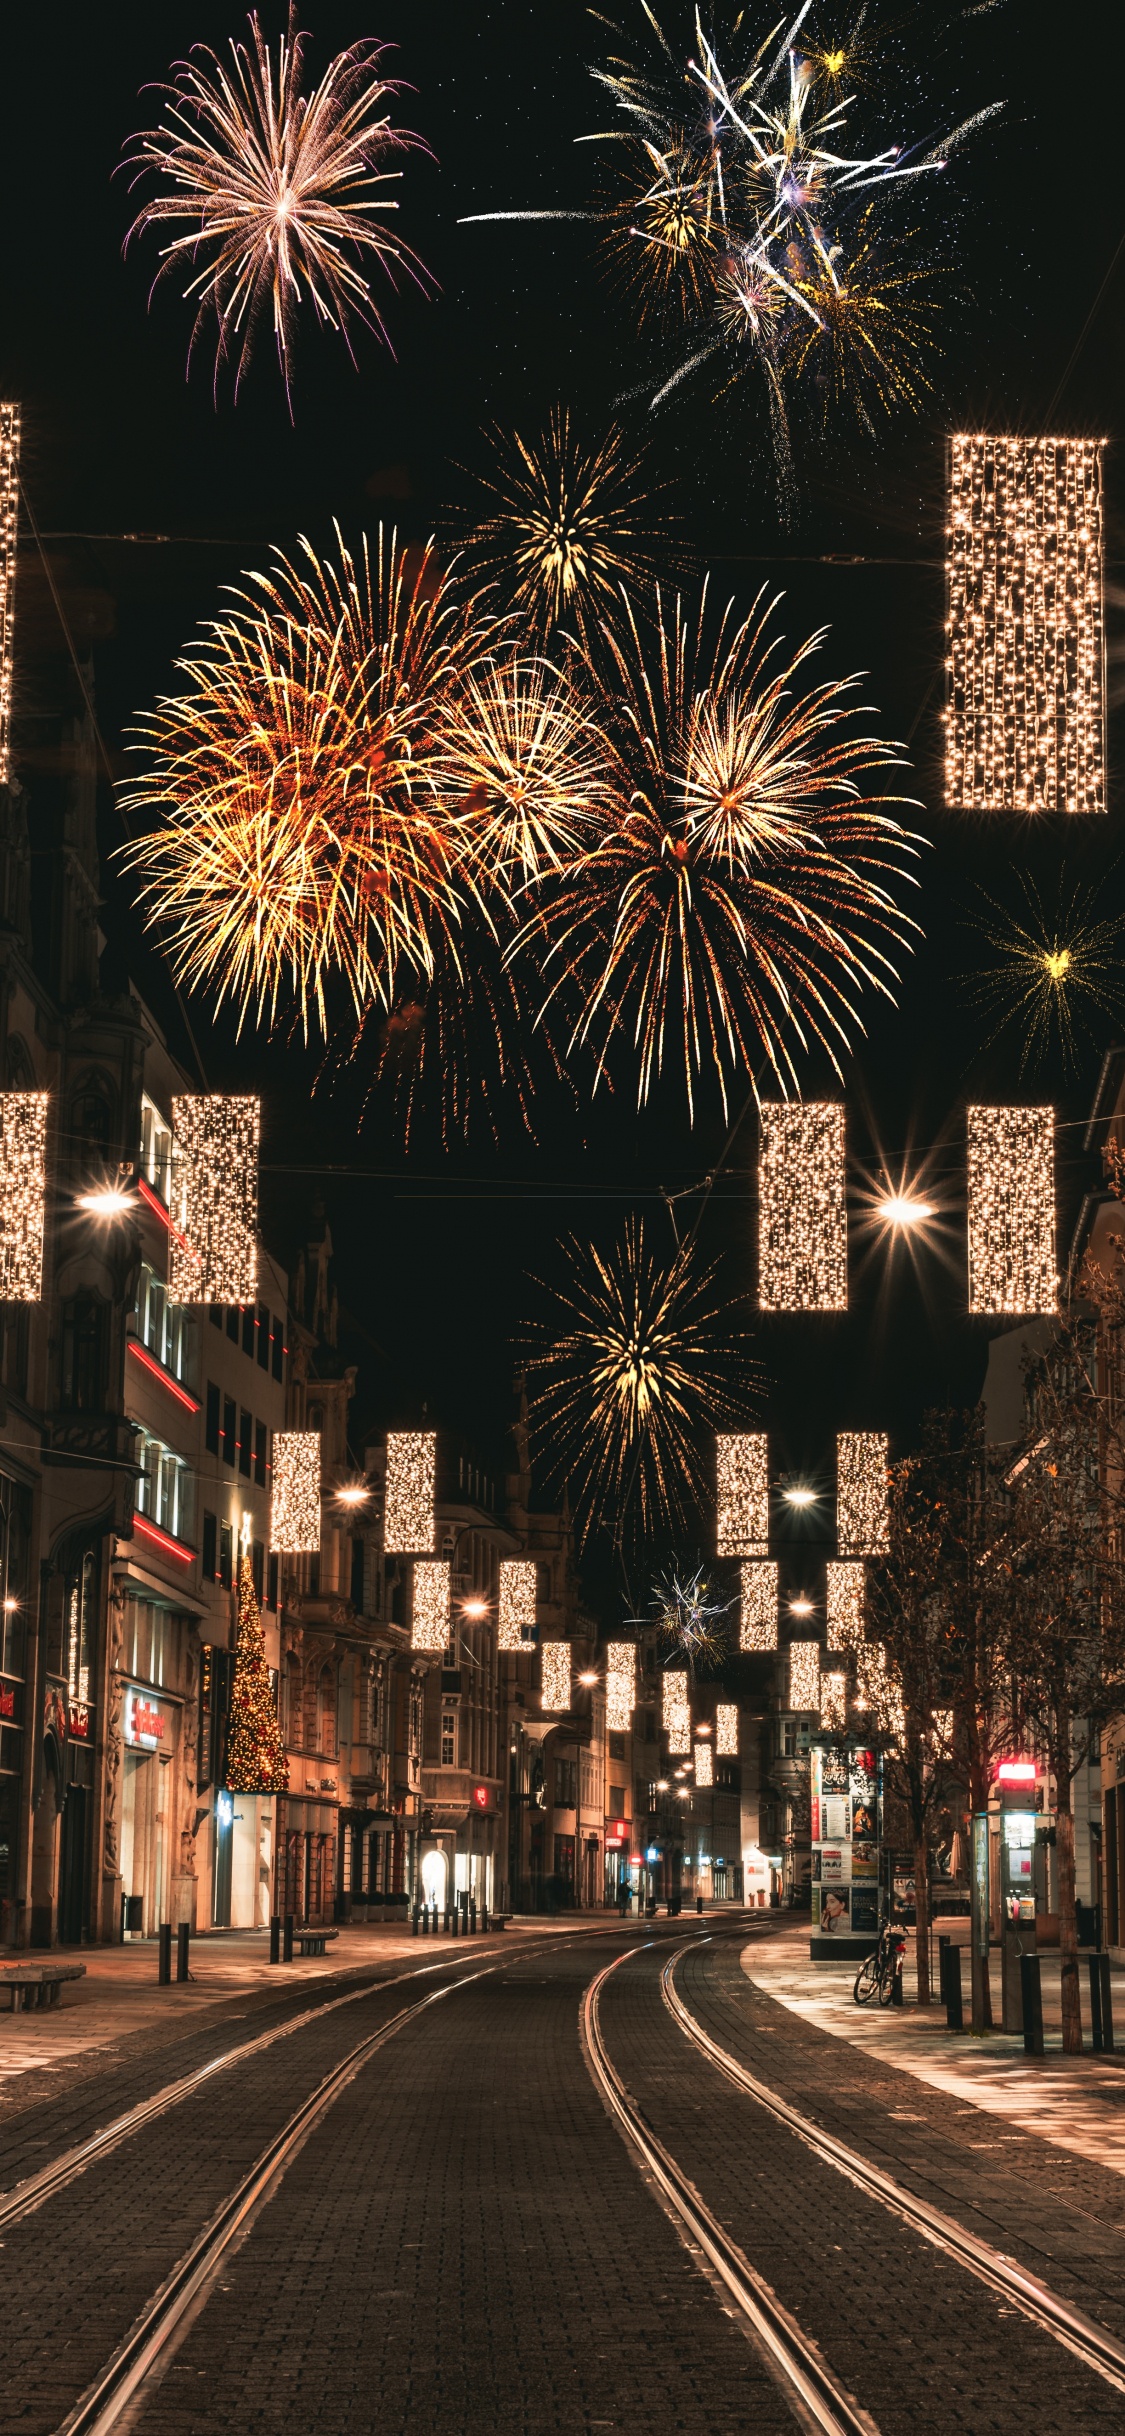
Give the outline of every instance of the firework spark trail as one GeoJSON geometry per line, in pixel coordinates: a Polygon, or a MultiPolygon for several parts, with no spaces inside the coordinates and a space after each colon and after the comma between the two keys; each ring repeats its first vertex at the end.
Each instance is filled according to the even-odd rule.
{"type": "Polygon", "coordinates": [[[1099,891],[1096,887],[1076,887],[1066,899],[1060,893],[1054,916],[1048,915],[1033,881],[1020,874],[1026,912],[1024,921],[981,888],[979,892],[989,916],[973,917],[973,926],[1000,955],[1002,961],[974,976],[964,976],[971,996],[986,1014],[998,1018],[984,1047],[988,1048],[1013,1024],[1027,1025],[1021,1044],[1020,1071],[1039,1069],[1056,1049],[1064,1072],[1075,1070],[1079,1061],[1079,1031],[1092,1035],[1089,1018],[1096,1012],[1117,1020],[1125,1013],[1125,978],[1122,974],[1120,947],[1125,913],[1095,919],[1099,891]]]}
{"type": "Polygon", "coordinates": [[[536,440],[527,442],[520,434],[488,433],[493,468],[481,481],[489,500],[488,513],[471,524],[464,541],[470,564],[522,618],[531,637],[544,643],[563,619],[578,632],[614,598],[618,584],[638,586],[654,579],[654,551],[666,534],[666,523],[638,456],[615,426],[599,444],[586,443],[573,431],[568,413],[559,407],[536,440]]]}
{"type": "Polygon", "coordinates": [[[318,87],[303,91],[304,43],[291,6],[287,34],[279,42],[276,76],[256,13],[250,16],[251,46],[232,41],[229,69],[206,45],[175,67],[175,81],[164,87],[167,121],[134,137],[123,166],[133,171],[132,184],[151,171],[169,184],[139,210],[125,243],[146,230],[181,229],[164,245],[156,281],[182,270],[189,274],[184,294],[197,300],[193,342],[213,311],[218,323],[215,378],[228,355],[236,354],[235,395],[246,370],[260,318],[268,309],[288,394],[296,312],[306,298],[317,319],[341,331],[351,352],[349,324],[354,317],[390,344],[363,263],[371,255],[391,281],[403,271],[425,290],[430,278],[416,254],[385,225],[398,200],[382,191],[402,173],[382,165],[393,154],[426,147],[420,137],[391,125],[387,106],[402,88],[379,73],[386,47],[366,39],[332,60],[318,87]]]}
{"type": "MultiPolygon", "coordinates": [[[[651,1605],[656,1614],[658,1633],[667,1650],[663,1665],[680,1656],[686,1656],[689,1674],[693,1679],[696,1664],[713,1665],[723,1658],[729,1643],[729,1632],[723,1622],[737,1604],[736,1599],[716,1596],[716,1587],[704,1565],[697,1565],[691,1573],[670,1572],[655,1582],[651,1605]]],[[[637,1625],[650,1622],[652,1618],[630,1618],[637,1625]]]]}
{"type": "Polygon", "coordinates": [[[887,949],[905,944],[912,928],[887,882],[904,879],[915,845],[886,806],[906,799],[861,794],[859,781],[902,764],[894,747],[853,729],[855,679],[792,693],[793,680],[824,638],[816,633],[788,657],[766,631],[772,608],[760,597],[751,615],[736,626],[729,603],[709,644],[705,584],[697,623],[690,624],[679,599],[646,635],[627,601],[615,625],[602,627],[607,714],[615,717],[617,807],[598,840],[543,889],[512,950],[538,956],[549,984],[545,1007],[576,1005],[570,1039],[594,1050],[597,1082],[606,1076],[612,1050],[628,1044],[636,1056],[640,1105],[672,1061],[679,1066],[692,1117],[701,1075],[713,1073],[727,1114],[728,1083],[765,1059],[783,1093],[797,1086],[794,1049],[817,1039],[839,1072],[865,984],[891,999],[896,974],[887,949]]]}
{"type": "Polygon", "coordinates": [[[558,1317],[541,1321],[531,1338],[528,1365],[533,1435],[548,1462],[569,1482],[582,1537],[602,1527],[622,1529],[625,1503],[635,1489],[643,1528],[685,1520],[689,1506],[705,1495],[705,1475],[698,1444],[704,1433],[741,1416],[736,1389],[751,1377],[738,1332],[730,1330],[730,1305],[716,1294],[717,1264],[699,1266],[689,1246],[662,1260],[652,1251],[641,1220],[628,1219],[611,1255],[569,1237],[563,1247],[569,1270],[565,1285],[548,1290],[558,1317]]]}

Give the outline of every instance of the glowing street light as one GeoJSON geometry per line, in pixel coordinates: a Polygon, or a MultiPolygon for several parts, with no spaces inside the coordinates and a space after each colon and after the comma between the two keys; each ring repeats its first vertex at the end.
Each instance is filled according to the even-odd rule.
{"type": "Polygon", "coordinates": [[[785,1502],[794,1508],[801,1509],[809,1508],[818,1502],[817,1493],[810,1485],[802,1483],[796,1483],[782,1487],[781,1494],[785,1502]]]}
{"type": "Polygon", "coordinates": [[[876,1213],[892,1228],[908,1231],[937,1215],[936,1206],[902,1193],[888,1193],[878,1199],[875,1205],[876,1213]]]}
{"type": "Polygon", "coordinates": [[[136,1201],[133,1193],[118,1187],[108,1187],[77,1197],[76,1207],[99,1218],[109,1219],[125,1215],[135,1209],[136,1201]]]}
{"type": "Polygon", "coordinates": [[[807,1596],[799,1595],[789,1600],[789,1612],[794,1616],[805,1619],[814,1613],[813,1603],[807,1596]]]}
{"type": "Polygon", "coordinates": [[[580,1673],[577,1679],[580,1685],[589,1688],[595,1687],[600,1679],[595,1670],[588,1670],[580,1673]]]}
{"type": "Polygon", "coordinates": [[[361,1483],[349,1483],[337,1488],[334,1494],[337,1502],[348,1508],[357,1508],[369,1501],[371,1490],[361,1483]]]}
{"type": "Polygon", "coordinates": [[[479,1621],[485,1619],[488,1613],[488,1603],[483,1597],[471,1597],[463,1600],[461,1611],[464,1618],[471,1621],[479,1621]]]}

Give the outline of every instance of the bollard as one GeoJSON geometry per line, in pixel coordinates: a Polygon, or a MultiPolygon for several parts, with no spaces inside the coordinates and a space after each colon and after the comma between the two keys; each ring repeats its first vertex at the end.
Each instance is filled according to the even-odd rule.
{"type": "Polygon", "coordinates": [[[482,1929],[482,1933],[489,1934],[489,1910],[487,1902],[482,1902],[481,1923],[482,1929]]]}
{"type": "Polygon", "coordinates": [[[962,1975],[961,1968],[961,1948],[948,1939],[942,1939],[941,1944],[941,1990],[946,2006],[947,2030],[957,2033],[964,2032],[962,1975]]]}
{"type": "Polygon", "coordinates": [[[460,1921],[459,1906],[454,1906],[451,1916],[451,1933],[455,1936],[459,1933],[460,1921]]]}
{"type": "Polygon", "coordinates": [[[278,1964],[280,1960],[281,1950],[281,1920],[280,1915],[272,1915],[270,1921],[270,1936],[269,1961],[271,1965],[278,1964]]]}
{"type": "Polygon", "coordinates": [[[420,1917],[420,1922],[421,1932],[424,1936],[429,1934],[430,1924],[430,1918],[429,1907],[423,1906],[420,1917]]]}
{"type": "Polygon", "coordinates": [[[470,1931],[475,1934],[477,1931],[477,1905],[476,1905],[475,1897],[471,1899],[469,1907],[470,1919],[470,1931]]]}
{"type": "Polygon", "coordinates": [[[420,1907],[416,1904],[412,1907],[411,1918],[412,1935],[417,1937],[419,1933],[420,1917],[420,1907]]]}
{"type": "Polygon", "coordinates": [[[158,1932],[158,1984],[168,1986],[171,1982],[171,1952],[172,1930],[171,1923],[161,1923],[158,1932]]]}
{"type": "Polygon", "coordinates": [[[284,1917],[282,1959],[284,1963],[292,1962],[293,1956],[294,1926],[294,1915],[287,1913],[284,1917]]]}
{"type": "Polygon", "coordinates": [[[436,1936],[439,1930],[440,1920],[439,1908],[436,1899],[432,1905],[431,1928],[432,1933],[436,1936]]]}
{"type": "Polygon", "coordinates": [[[1090,1983],[1092,2045],[1093,2053],[1115,2053],[1113,2028],[1109,1954],[1104,1952],[1093,1952],[1088,1956],[1090,1983]]]}
{"type": "Polygon", "coordinates": [[[177,1929],[177,1962],[176,1975],[177,1983],[187,1983],[190,1979],[189,1958],[190,1926],[189,1922],[180,1922],[177,1929]]]}
{"type": "Polygon", "coordinates": [[[1020,1972],[1023,2020],[1023,2043],[1025,2053],[1037,2056],[1044,2055],[1044,2043],[1040,1959],[1038,1954],[1023,1953],[1020,1958],[1020,1972]]]}

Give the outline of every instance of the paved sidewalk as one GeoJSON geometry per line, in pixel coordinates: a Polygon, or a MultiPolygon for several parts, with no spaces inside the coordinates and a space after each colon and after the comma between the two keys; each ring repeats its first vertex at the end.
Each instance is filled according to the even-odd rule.
{"type": "MultiPolygon", "coordinates": [[[[1025,2057],[1021,2036],[995,2031],[980,2039],[948,2032],[942,2005],[916,2006],[913,1962],[905,1974],[903,2009],[856,2006],[852,1998],[855,1962],[811,1963],[808,1953],[808,1922],[743,1948],[741,1966],[751,1985],[821,2030],[858,2046],[881,2065],[889,2065],[977,2108],[1125,2176],[1125,2057],[1062,2056],[1057,1956],[1044,1957],[1043,1988],[1047,2052],[1042,2060],[1025,2057]]],[[[1125,2038],[1125,1970],[1113,1974],[1115,2020],[1119,2037],[1125,2038]]],[[[1001,2019],[999,1972],[995,1969],[991,1981],[995,2019],[1001,2019]]],[[[904,2106],[891,2120],[914,2121],[904,2089],[904,2106]]]]}
{"type": "MultiPolygon", "coordinates": [[[[57,1956],[0,1952],[0,1985],[3,1964],[35,1959],[84,1962],[86,1977],[62,1986],[59,2006],[12,2014],[0,2010],[0,2084],[26,2072],[59,2070],[77,2058],[111,2047],[133,2034],[217,2018],[238,2019],[238,1998],[254,1999],[362,1970],[465,1957],[484,1948],[494,1950],[530,1936],[573,1932],[580,1915],[513,1919],[503,1934],[417,1937],[397,1924],[343,1927],[322,1958],[295,1958],[291,1964],[269,1965],[267,1932],[216,1932],[193,1939],[190,1951],[191,1980],[186,1984],[158,1985],[158,1941],[149,1938],[125,1945],[58,1949],[57,1956]]],[[[608,1924],[611,1915],[591,1915],[591,1925],[608,1924]]]]}

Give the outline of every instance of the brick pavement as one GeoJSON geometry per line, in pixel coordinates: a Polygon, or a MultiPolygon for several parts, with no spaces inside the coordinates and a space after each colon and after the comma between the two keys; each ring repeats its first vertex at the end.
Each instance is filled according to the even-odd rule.
{"type": "MultiPolygon", "coordinates": [[[[951,2093],[902,2074],[896,2065],[835,2037],[777,2002],[748,1978],[734,1940],[703,1946],[681,1964],[676,1978],[681,1994],[713,2038],[786,2100],[981,2238],[1014,2258],[1125,2340],[1125,2180],[1095,2160],[1066,2152],[1035,2132],[998,2128],[964,2092],[951,2093]]],[[[1104,2388],[1110,2424],[1125,2424],[1125,2405],[1104,2388]]],[[[702,2059],[677,2032],[688,2053],[702,2059]]],[[[794,2152],[801,2144],[785,2134],[794,2152]]]]}
{"type": "Polygon", "coordinates": [[[682,2431],[691,2436],[790,2436],[791,2416],[754,2352],[647,2193],[587,2074],[577,2037],[580,1988],[608,1948],[543,1948],[434,2010],[363,2072],[302,2151],[237,2252],[225,2261],[216,2289],[136,2421],[138,2436],[209,2436],[229,2424],[245,2436],[301,2436],[317,2427],[337,2436],[580,2436],[597,2429],[682,2431]]]}

